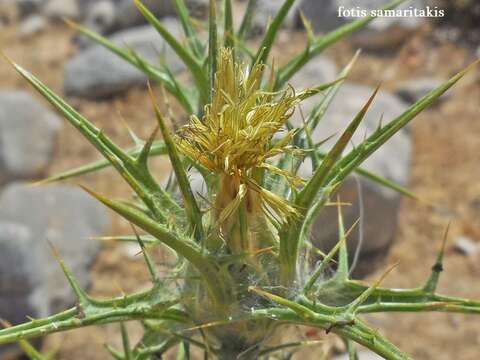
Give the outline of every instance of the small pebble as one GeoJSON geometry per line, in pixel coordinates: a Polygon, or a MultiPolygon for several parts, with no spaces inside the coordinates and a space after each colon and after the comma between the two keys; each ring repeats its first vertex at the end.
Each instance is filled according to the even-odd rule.
{"type": "Polygon", "coordinates": [[[135,243],[131,242],[133,243],[125,243],[121,244],[120,249],[121,252],[125,257],[134,259],[139,258],[138,254],[141,254],[141,250],[139,245],[137,244],[139,243],[135,243]]]}
{"type": "Polygon", "coordinates": [[[47,20],[41,15],[35,14],[26,18],[20,25],[19,33],[20,37],[25,38],[35,35],[42,32],[46,28],[47,24],[47,20]]]}
{"type": "MultiPolygon", "coordinates": [[[[370,351],[364,350],[366,351],[359,351],[358,354],[358,359],[361,360],[381,360],[384,358],[370,351]]],[[[335,360],[346,360],[350,359],[348,354],[342,354],[337,356],[336,356],[332,359],[335,360]]]]}
{"type": "Polygon", "coordinates": [[[480,253],[480,244],[472,239],[468,237],[464,236],[459,236],[456,240],[454,245],[454,249],[458,252],[466,256],[472,256],[478,253],[480,253]]]}

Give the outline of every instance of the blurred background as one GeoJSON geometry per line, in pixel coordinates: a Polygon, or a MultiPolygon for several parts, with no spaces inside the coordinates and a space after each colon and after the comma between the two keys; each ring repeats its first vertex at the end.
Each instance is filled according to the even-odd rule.
{"type": "MultiPolygon", "coordinates": [[[[59,184],[33,187],[27,183],[99,159],[95,149],[49,107],[5,61],[0,61],[0,317],[14,323],[23,322],[27,316],[40,317],[73,305],[75,301],[46,241],[51,241],[91,294],[100,297],[137,291],[149,285],[149,277],[136,245],[91,241],[94,236],[130,233],[129,226],[94,201],[75,185],[79,183],[114,197],[128,197],[130,193],[120,177],[109,169],[59,184]]],[[[364,179],[350,178],[342,189],[342,198],[353,204],[346,211],[347,221],[352,222],[361,214],[363,225],[352,241],[355,247],[363,237],[356,273],[368,281],[387,265],[400,262],[386,281],[388,286],[411,287],[421,285],[428,275],[449,221],[451,225],[440,292],[480,299],[480,72],[477,68],[396,136],[364,166],[411,189],[421,200],[405,199],[364,179]]],[[[145,89],[145,76],[113,55],[79,35],[63,22],[63,18],[73,19],[123,45],[128,45],[153,63],[165,60],[182,80],[189,81],[181,63],[143,19],[130,0],[0,0],[0,50],[37,76],[121,145],[128,148],[134,145],[128,129],[145,139],[155,127],[150,101],[145,89]]],[[[333,80],[358,49],[364,50],[315,137],[320,140],[336,132],[349,121],[381,81],[382,89],[362,128],[357,143],[381,122],[387,123],[421,97],[480,56],[480,2],[476,0],[408,0],[402,8],[444,10],[445,17],[377,19],[367,27],[328,49],[291,80],[297,89],[333,80]]],[[[480,328],[478,318],[454,314],[386,314],[366,317],[369,322],[415,359],[451,359],[474,360],[480,358],[480,328]]],[[[305,48],[307,36],[299,13],[303,12],[317,34],[325,33],[350,20],[338,16],[338,7],[370,9],[382,8],[386,0],[298,0],[276,43],[274,57],[281,64],[305,48]]],[[[45,352],[56,351],[55,359],[109,359],[104,343],[119,344],[121,340],[116,325],[78,330],[51,336],[40,344],[45,352]]],[[[341,343],[332,336],[306,329],[297,329],[297,336],[308,339],[325,339],[321,346],[301,350],[297,358],[316,359],[327,353],[336,359],[345,359],[341,343]]],[[[256,44],[266,24],[282,3],[278,0],[259,0],[249,41],[256,44]]],[[[172,0],[145,0],[145,4],[153,10],[176,36],[182,36],[172,0]]],[[[328,212],[318,221],[316,241],[326,247],[335,240],[335,227],[328,212]]],[[[208,0],[189,0],[189,5],[201,29],[208,0]]],[[[156,158],[151,164],[159,180],[164,179],[169,171],[168,161],[156,158]]],[[[19,358],[17,348],[0,346],[0,360],[19,358]]],[[[172,107],[177,121],[184,122],[186,117],[172,99],[172,107]]],[[[234,5],[239,22],[247,2],[238,0],[234,5]]],[[[160,253],[155,255],[159,267],[168,262],[167,255],[160,253]]],[[[141,332],[140,325],[130,324],[134,340],[141,332]]],[[[360,360],[377,359],[367,352],[361,352],[360,360]]],[[[306,114],[313,104],[308,102],[301,107],[306,114]]]]}

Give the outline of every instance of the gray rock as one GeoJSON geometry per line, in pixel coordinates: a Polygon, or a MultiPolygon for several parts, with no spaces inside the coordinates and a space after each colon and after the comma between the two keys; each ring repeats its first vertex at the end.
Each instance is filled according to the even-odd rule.
{"type": "MultiPolygon", "coordinates": [[[[82,4],[85,10],[83,15],[84,19],[84,23],[87,27],[103,34],[107,34],[147,23],[146,19],[142,15],[131,0],[108,0],[92,1],[88,0],[86,4],[82,4]]],[[[142,3],[158,17],[177,16],[174,0],[147,0],[142,3]]],[[[186,3],[194,15],[204,13],[208,5],[208,0],[187,0],[186,3]]]]}
{"type": "MultiPolygon", "coordinates": [[[[380,17],[374,20],[363,29],[356,32],[349,37],[355,46],[368,50],[376,51],[381,50],[393,50],[410,37],[413,31],[423,23],[424,19],[419,17],[407,16],[403,17],[380,17]]],[[[380,9],[389,2],[384,0],[368,0],[360,2],[352,0],[327,0],[323,1],[309,0],[303,0],[301,4],[300,9],[311,23],[315,31],[322,32],[329,32],[340,26],[356,19],[353,13],[349,14],[343,13],[339,16],[339,9],[350,11],[355,10],[363,10],[368,11],[380,9]]],[[[425,0],[412,0],[397,7],[397,9],[407,9],[410,7],[418,9],[425,9],[425,0]]],[[[300,21],[296,23],[300,26],[300,21]]]]}
{"type": "MultiPolygon", "coordinates": [[[[41,264],[41,256],[36,256],[32,253],[31,244],[32,235],[30,230],[22,224],[16,223],[4,222],[0,220],[0,318],[7,319],[10,323],[15,324],[26,321],[26,316],[31,316],[37,313],[47,313],[48,307],[48,298],[42,291],[38,291],[35,284],[41,282],[41,277],[43,273],[43,268],[41,264]]],[[[20,357],[22,353],[21,349],[15,344],[10,344],[6,345],[0,345],[0,359],[16,359],[20,357]]]]}
{"type": "Polygon", "coordinates": [[[79,7],[81,4],[77,2],[79,0],[49,0],[44,6],[41,12],[50,18],[58,19],[67,18],[72,18],[77,19],[80,15],[80,11],[79,7]]]}
{"type": "Polygon", "coordinates": [[[473,256],[480,253],[480,244],[472,239],[468,237],[464,236],[459,236],[455,241],[454,246],[455,250],[460,253],[466,256],[473,256]]]}
{"type": "Polygon", "coordinates": [[[31,179],[37,177],[43,173],[51,160],[55,144],[55,137],[61,125],[60,119],[53,113],[44,107],[26,92],[14,90],[0,90],[0,184],[17,179],[31,179]]]}
{"type": "Polygon", "coordinates": [[[44,252],[37,254],[33,252],[32,245],[32,239],[34,235],[29,227],[21,223],[0,221],[0,247],[1,251],[0,276],[0,302],[1,316],[13,323],[18,323],[24,321],[27,315],[40,314],[44,316],[49,313],[49,303],[45,291],[35,285],[42,282],[42,277],[45,276],[42,265],[45,261],[44,256],[44,252]]]}
{"type": "Polygon", "coordinates": [[[0,30],[6,26],[10,23],[10,19],[9,15],[4,13],[0,10],[0,30]]]}
{"type": "Polygon", "coordinates": [[[19,32],[20,37],[25,38],[35,35],[45,30],[47,25],[47,21],[45,17],[39,14],[32,14],[23,20],[20,25],[19,32]]]}
{"type": "Polygon", "coordinates": [[[337,68],[336,64],[325,56],[317,56],[309,62],[289,81],[295,88],[300,90],[304,88],[317,86],[323,83],[330,82],[336,79],[338,75],[337,68]]]}
{"type": "Polygon", "coordinates": [[[90,241],[88,237],[100,235],[105,232],[110,222],[105,208],[80,189],[62,185],[52,185],[41,187],[30,187],[17,182],[8,186],[0,197],[0,317],[13,323],[24,322],[27,316],[43,317],[65,309],[73,305],[76,299],[59,265],[52,254],[48,241],[57,249],[61,257],[73,272],[82,287],[87,288],[90,282],[90,267],[100,247],[99,242],[90,241]]]}
{"type": "Polygon", "coordinates": [[[480,39],[480,28],[478,25],[480,22],[480,2],[476,0],[427,0],[430,6],[436,6],[445,11],[445,16],[440,18],[435,19],[435,33],[439,32],[451,42],[456,42],[467,43],[474,46],[478,46],[480,39]]]}
{"type": "MultiPolygon", "coordinates": [[[[363,274],[371,270],[372,259],[383,254],[390,246],[395,234],[398,213],[401,197],[395,192],[357,175],[358,183],[353,176],[346,179],[340,190],[341,200],[353,205],[343,207],[343,214],[347,230],[359,217],[361,212],[360,199],[363,203],[363,226],[354,231],[349,240],[350,251],[352,255],[357,247],[360,228],[363,232],[363,244],[361,248],[361,260],[357,267],[357,274],[363,274]]],[[[328,150],[365,103],[374,90],[366,86],[345,83],[341,88],[324,117],[312,135],[314,141],[318,142],[334,134],[334,138],[325,143],[323,149],[328,150]]],[[[407,131],[402,130],[391,139],[368,159],[362,166],[375,173],[402,185],[407,185],[410,171],[411,140],[407,131]]],[[[360,144],[364,137],[375,131],[382,117],[384,124],[392,120],[406,109],[406,105],[395,96],[382,90],[377,96],[366,116],[353,138],[353,144],[360,144]]],[[[331,249],[338,240],[337,211],[335,207],[327,207],[320,214],[314,226],[312,236],[315,243],[325,251],[331,249]]],[[[307,160],[301,165],[299,174],[307,178],[312,174],[311,162],[307,160]]],[[[303,114],[308,114],[319,98],[311,98],[302,103],[303,114]]],[[[303,123],[298,111],[291,120],[295,126],[299,126],[303,123]]],[[[351,144],[346,151],[352,148],[351,144]]]]}
{"type": "MultiPolygon", "coordinates": [[[[419,79],[410,80],[400,83],[397,87],[395,93],[401,98],[408,103],[414,103],[419,100],[426,95],[431,91],[443,84],[446,81],[441,79],[435,78],[421,78],[419,79]]],[[[438,104],[438,100],[442,101],[446,100],[451,97],[452,93],[451,91],[447,91],[434,103],[438,104]]]]}
{"type": "MultiPolygon", "coordinates": [[[[132,65],[106,49],[99,45],[94,45],[79,53],[66,64],[65,71],[65,92],[69,95],[95,99],[96,98],[109,97],[125,91],[134,86],[145,85],[147,81],[147,77],[132,65]]],[[[171,49],[163,40],[153,27],[147,25],[120,32],[111,37],[112,41],[121,46],[127,46],[135,51],[145,59],[153,64],[158,64],[161,59],[165,59],[172,72],[176,73],[184,69],[184,65],[171,49]]],[[[162,22],[176,37],[180,37],[181,31],[180,25],[176,20],[169,18],[162,22]]]]}

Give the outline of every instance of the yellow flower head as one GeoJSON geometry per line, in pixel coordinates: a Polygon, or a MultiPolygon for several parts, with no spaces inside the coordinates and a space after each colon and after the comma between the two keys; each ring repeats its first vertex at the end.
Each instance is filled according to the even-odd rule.
{"type": "Polygon", "coordinates": [[[179,134],[179,149],[213,172],[234,178],[236,182],[257,193],[265,200],[267,206],[277,214],[281,216],[294,214],[296,210],[283,199],[263,188],[252,179],[252,170],[263,169],[285,176],[290,183],[298,185],[301,179],[268,163],[267,160],[278,154],[294,150],[290,143],[295,131],[288,131],[281,140],[273,141],[274,135],[284,128],[288,120],[292,115],[296,106],[307,93],[295,94],[292,88],[275,94],[260,89],[264,65],[260,64],[254,66],[250,71],[244,66],[236,63],[229,49],[220,49],[212,103],[206,106],[205,113],[201,119],[193,115],[188,125],[181,128],[179,134]]]}

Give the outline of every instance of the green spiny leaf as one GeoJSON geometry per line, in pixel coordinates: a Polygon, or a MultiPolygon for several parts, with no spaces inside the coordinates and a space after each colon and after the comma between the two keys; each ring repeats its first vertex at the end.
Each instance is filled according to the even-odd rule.
{"type": "Polygon", "coordinates": [[[341,72],[339,76],[340,81],[336,82],[327,92],[320,102],[314,107],[308,116],[306,120],[306,126],[300,129],[300,134],[304,131],[309,130],[311,134],[316,128],[318,124],[323,117],[338,92],[346,77],[348,76],[360,54],[360,51],[357,51],[355,55],[352,59],[347,65],[341,72]]]}
{"type": "Polygon", "coordinates": [[[333,260],[333,257],[340,251],[339,257],[338,266],[337,272],[335,276],[335,281],[343,281],[347,278],[342,274],[346,274],[348,277],[348,253],[346,253],[346,242],[352,230],[354,229],[358,222],[358,220],[353,224],[349,230],[345,233],[343,225],[343,220],[341,217],[341,212],[339,212],[339,240],[324,258],[318,268],[314,272],[310,278],[307,282],[304,288],[304,293],[308,294],[315,284],[318,279],[324,272],[333,260]]]}
{"type": "Polygon", "coordinates": [[[296,342],[286,343],[279,345],[267,348],[260,351],[259,355],[262,356],[266,355],[280,351],[284,351],[285,349],[294,348],[304,349],[306,347],[320,345],[324,342],[320,340],[303,340],[305,341],[300,341],[296,342]]]}
{"type": "Polygon", "coordinates": [[[326,181],[329,183],[334,183],[342,181],[347,176],[383,144],[406,125],[421,112],[431,104],[463,77],[474,67],[480,63],[479,59],[437,88],[433,90],[406,110],[405,112],[385,126],[377,130],[355,149],[354,149],[341,160],[335,166],[330,173],[326,181]]]}
{"type": "Polygon", "coordinates": [[[440,276],[440,275],[443,270],[443,260],[450,227],[450,222],[445,231],[441,247],[438,253],[436,261],[431,270],[431,274],[423,288],[425,292],[433,294],[436,290],[440,276]]]}
{"type": "Polygon", "coordinates": [[[162,133],[163,137],[171,163],[183,197],[185,209],[197,241],[202,241],[204,235],[203,231],[202,214],[192,191],[188,177],[176,145],[172,136],[158,107],[155,102],[154,94],[151,88],[149,88],[155,113],[160,130],[162,133]]]}
{"type": "Polygon", "coordinates": [[[308,308],[296,302],[268,292],[256,287],[249,287],[249,291],[253,292],[265,298],[275,302],[292,310],[296,313],[305,318],[312,318],[315,313],[308,308]]]}
{"type": "Polygon", "coordinates": [[[130,341],[129,338],[125,324],[122,321],[120,324],[121,331],[122,341],[124,352],[124,359],[127,360],[134,360],[132,352],[130,345],[130,341]]]}
{"type": "Polygon", "coordinates": [[[202,57],[204,50],[199,38],[194,28],[191,17],[189,16],[189,12],[184,0],[175,0],[175,4],[178,15],[187,38],[187,43],[188,43],[192,53],[198,58],[202,57]]]}
{"type": "Polygon", "coordinates": [[[161,283],[160,275],[159,275],[157,270],[156,269],[154,262],[148,253],[144,244],[141,237],[140,237],[133,224],[130,224],[135,234],[136,239],[140,247],[144,257],[145,262],[147,265],[150,275],[155,286],[159,286],[161,283]]]}
{"type": "Polygon", "coordinates": [[[108,344],[104,344],[105,348],[109,353],[115,360],[125,360],[125,358],[123,354],[112,346],[108,344]]]}
{"type": "Polygon", "coordinates": [[[285,19],[295,0],[285,0],[283,4],[278,12],[275,16],[270,24],[267,29],[264,37],[261,44],[258,49],[254,62],[251,64],[264,64],[268,58],[272,47],[277,35],[279,30],[285,19]]]}
{"type": "Polygon", "coordinates": [[[149,159],[153,144],[158,133],[159,129],[159,127],[157,126],[143,146],[141,151],[136,159],[137,163],[142,166],[146,169],[148,169],[148,159],[149,159]]]}
{"type": "Polygon", "coordinates": [[[24,340],[20,340],[19,343],[22,349],[29,358],[31,360],[48,360],[48,357],[47,357],[43,355],[32,346],[28,341],[24,340]]]}
{"type": "Polygon", "coordinates": [[[183,211],[167,193],[159,187],[155,180],[151,177],[150,173],[143,168],[139,168],[132,157],[116,145],[90,122],[70,106],[66,102],[53,92],[34,76],[16,64],[12,63],[16,70],[52,104],[72,125],[78,129],[87,140],[99,150],[102,154],[117,170],[149,208],[160,220],[167,221],[166,208],[181,217],[183,211]]]}
{"type": "Polygon", "coordinates": [[[217,49],[218,45],[217,32],[217,27],[216,0],[209,0],[209,35],[208,56],[207,61],[208,71],[210,83],[210,90],[209,102],[211,102],[213,97],[212,93],[214,88],[215,80],[215,76],[217,65],[217,56],[218,52],[217,49]]]}
{"type": "MultiPolygon", "coordinates": [[[[113,236],[92,237],[91,240],[106,241],[132,242],[136,242],[137,244],[138,240],[135,235],[116,235],[114,236],[113,236]]],[[[152,236],[148,235],[141,235],[140,237],[142,242],[147,245],[155,245],[161,243],[159,240],[152,236]]]]}
{"type": "Polygon", "coordinates": [[[243,42],[243,41],[250,30],[252,18],[253,18],[257,3],[258,0],[248,0],[248,4],[239,29],[237,33],[237,38],[238,42],[243,42]]]}
{"type": "Polygon", "coordinates": [[[69,268],[68,268],[58,252],[52,243],[49,243],[53,254],[56,259],[59,263],[63,272],[69,283],[77,298],[80,305],[85,306],[90,303],[90,298],[86,293],[81,287],[78,281],[69,268]]]}
{"type": "Polygon", "coordinates": [[[387,276],[398,264],[393,264],[395,265],[390,266],[375,282],[373,285],[366,290],[357,298],[348,306],[347,311],[348,312],[353,314],[357,312],[359,307],[370,298],[370,297],[387,276]]]}
{"type": "MultiPolygon", "coordinates": [[[[343,241],[340,247],[339,251],[338,268],[334,278],[339,279],[343,281],[347,280],[349,275],[349,259],[347,245],[345,241],[343,241]]],[[[342,210],[340,203],[340,199],[338,196],[337,200],[338,206],[337,204],[338,212],[338,230],[340,242],[346,237],[345,233],[345,229],[342,210]]],[[[361,219],[356,222],[358,223],[361,219]]]]}
{"type": "Polygon", "coordinates": [[[380,176],[365,169],[360,167],[354,169],[356,173],[361,176],[389,189],[393,190],[398,193],[408,197],[412,199],[422,201],[419,196],[410,190],[384,177],[380,176]]]}
{"type": "Polygon", "coordinates": [[[379,88],[377,88],[362,109],[356,116],[343,133],[336,143],[323,160],[321,165],[314,173],[312,177],[299,194],[296,203],[299,207],[308,209],[310,205],[315,199],[315,194],[325,185],[325,180],[334,166],[335,166],[342,153],[350,141],[356,130],[363,119],[368,109],[371,105],[377,93],[379,88]]]}
{"type": "Polygon", "coordinates": [[[233,52],[234,50],[234,39],[235,35],[233,27],[233,17],[232,0],[224,0],[224,36],[224,47],[232,49],[233,52]]]}
{"type": "MultiPolygon", "coordinates": [[[[307,213],[317,197],[317,195],[325,186],[325,180],[328,175],[340,157],[343,151],[348,144],[355,131],[364,117],[378,90],[378,87],[363,108],[352,121],[336,143],[323,160],[321,165],[314,173],[312,177],[298,195],[295,202],[296,206],[305,214],[307,213]]],[[[285,224],[281,232],[282,240],[280,243],[280,256],[283,268],[282,276],[284,282],[289,283],[293,280],[296,270],[296,264],[300,241],[300,234],[303,226],[297,222],[285,224]]],[[[335,185],[338,183],[330,183],[330,185],[335,185]]]]}
{"type": "Polygon", "coordinates": [[[178,42],[174,35],[169,32],[150,10],[147,9],[140,0],[133,0],[138,9],[149,22],[158,32],[185,64],[189,69],[196,82],[197,86],[204,101],[207,101],[208,97],[208,82],[202,70],[201,62],[196,59],[180,42],[178,42]]]}
{"type": "MultiPolygon", "coordinates": [[[[84,165],[49,177],[36,183],[37,184],[45,184],[69,179],[75,177],[95,172],[108,167],[112,165],[107,159],[102,159],[84,165]]],[[[163,155],[167,155],[166,147],[163,141],[155,141],[152,145],[149,153],[149,157],[163,155]]],[[[139,156],[142,150],[141,148],[135,147],[125,151],[127,154],[133,158],[135,158],[139,156]]]]}
{"type": "Polygon", "coordinates": [[[215,263],[210,259],[203,255],[200,247],[196,244],[188,239],[181,239],[174,234],[165,227],[143,213],[118,201],[108,199],[85,188],[85,190],[105,205],[110,208],[129,221],[153,236],[182,256],[194,266],[208,285],[213,296],[224,303],[227,290],[223,287],[229,286],[225,279],[219,279],[219,275],[215,263]]]}

